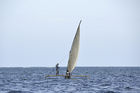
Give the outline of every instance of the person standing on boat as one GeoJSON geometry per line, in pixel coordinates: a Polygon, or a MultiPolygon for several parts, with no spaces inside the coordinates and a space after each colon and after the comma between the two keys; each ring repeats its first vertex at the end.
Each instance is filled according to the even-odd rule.
{"type": "Polygon", "coordinates": [[[59,75],[59,63],[57,63],[56,66],[56,75],[59,75]]]}

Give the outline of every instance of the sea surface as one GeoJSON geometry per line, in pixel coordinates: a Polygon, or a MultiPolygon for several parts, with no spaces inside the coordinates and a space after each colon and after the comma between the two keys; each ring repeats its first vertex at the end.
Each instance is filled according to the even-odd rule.
{"type": "MultiPolygon", "coordinates": [[[[78,67],[74,69],[73,74],[74,75],[86,75],[89,77],[73,77],[70,79],[64,79],[64,77],[56,77],[46,78],[46,75],[55,75],[55,68],[40,67],[26,68],[22,68],[18,67],[20,68],[0,68],[0,93],[140,93],[140,67],[78,67]]],[[[64,67],[60,67],[60,74],[65,74],[66,68],[64,67]]]]}

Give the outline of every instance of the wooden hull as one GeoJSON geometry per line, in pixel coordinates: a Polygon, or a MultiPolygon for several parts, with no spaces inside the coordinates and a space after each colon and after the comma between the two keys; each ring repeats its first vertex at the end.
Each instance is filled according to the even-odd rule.
{"type": "MultiPolygon", "coordinates": [[[[47,75],[46,78],[51,77],[65,77],[65,75],[47,75]]],[[[87,77],[89,76],[83,75],[71,75],[71,77],[87,77]]],[[[70,78],[65,78],[68,79],[70,78]]]]}

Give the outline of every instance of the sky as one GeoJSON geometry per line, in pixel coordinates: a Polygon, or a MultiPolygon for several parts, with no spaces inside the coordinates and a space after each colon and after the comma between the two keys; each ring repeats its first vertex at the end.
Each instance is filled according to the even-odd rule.
{"type": "Polygon", "coordinates": [[[54,67],[58,62],[60,66],[67,66],[69,55],[69,53],[71,46],[79,21],[82,20],[81,27],[80,48],[79,55],[76,66],[140,66],[140,0],[0,0],[0,67],[54,67]]]}

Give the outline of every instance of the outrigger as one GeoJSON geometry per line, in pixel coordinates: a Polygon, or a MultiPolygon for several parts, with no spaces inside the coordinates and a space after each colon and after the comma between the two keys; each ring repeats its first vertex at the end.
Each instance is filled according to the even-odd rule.
{"type": "Polygon", "coordinates": [[[66,78],[64,79],[70,79],[72,77],[89,77],[85,75],[71,75],[71,72],[74,70],[78,56],[79,49],[80,43],[80,25],[82,21],[81,20],[78,26],[77,31],[74,38],[71,48],[70,52],[69,53],[69,58],[66,72],[66,75],[57,75],[59,74],[53,75],[48,75],[45,77],[51,77],[62,76],[66,78]]]}

